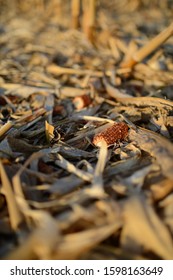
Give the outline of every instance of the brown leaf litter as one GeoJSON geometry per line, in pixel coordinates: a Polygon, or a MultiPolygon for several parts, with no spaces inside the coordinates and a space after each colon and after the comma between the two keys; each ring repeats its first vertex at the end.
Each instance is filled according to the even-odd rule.
{"type": "Polygon", "coordinates": [[[128,0],[122,1],[85,1],[87,8],[76,6],[77,1],[28,1],[13,0],[13,10],[10,1],[0,0],[1,7],[0,16],[0,246],[0,259],[158,259],[173,259],[173,99],[172,88],[173,68],[172,3],[167,1],[128,0]]]}

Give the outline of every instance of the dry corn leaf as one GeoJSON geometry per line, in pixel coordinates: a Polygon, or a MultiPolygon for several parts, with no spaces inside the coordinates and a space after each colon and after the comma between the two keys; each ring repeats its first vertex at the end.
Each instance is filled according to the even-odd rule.
{"type": "Polygon", "coordinates": [[[134,252],[136,251],[141,252],[147,252],[149,251],[154,253],[158,256],[163,259],[173,259],[173,244],[171,236],[167,228],[163,223],[152,207],[142,195],[134,195],[123,202],[123,208],[123,214],[122,212],[124,224],[122,229],[120,242],[122,247],[127,250],[134,252]]]}
{"type": "Polygon", "coordinates": [[[139,148],[147,152],[152,156],[157,159],[157,163],[161,166],[162,171],[168,178],[173,179],[173,171],[172,173],[173,167],[173,144],[165,138],[156,133],[153,132],[146,129],[140,128],[135,129],[130,129],[129,134],[129,138],[130,140],[135,142],[139,148]]]}
{"type": "Polygon", "coordinates": [[[66,170],[70,173],[73,173],[74,174],[85,181],[87,181],[91,182],[91,181],[93,177],[91,173],[90,175],[90,173],[79,169],[74,166],[76,165],[74,165],[68,161],[59,154],[56,155],[57,161],[56,159],[54,163],[59,166],[66,170]]]}
{"type": "Polygon", "coordinates": [[[77,177],[72,174],[72,175],[67,176],[59,179],[54,182],[54,183],[49,186],[48,190],[52,193],[57,195],[58,196],[62,196],[73,191],[78,188],[84,184],[84,181],[80,178],[77,177]]]}
{"type": "Polygon", "coordinates": [[[13,151],[17,152],[21,154],[21,153],[25,154],[29,154],[33,152],[36,152],[43,148],[43,146],[38,146],[32,145],[28,143],[24,140],[17,138],[16,138],[13,136],[9,134],[7,137],[7,140],[9,145],[12,150],[13,151]]]}
{"type": "Polygon", "coordinates": [[[126,186],[134,186],[139,189],[142,188],[143,185],[146,178],[150,172],[157,171],[159,170],[159,166],[155,164],[149,164],[151,165],[138,169],[140,170],[134,171],[132,175],[127,177],[124,179],[122,179],[123,183],[125,183],[126,186]]]}
{"type": "Polygon", "coordinates": [[[5,195],[7,203],[7,205],[9,213],[10,221],[12,229],[16,231],[18,228],[23,219],[22,215],[16,202],[15,196],[10,182],[7,176],[4,168],[0,160],[0,171],[2,186],[1,193],[3,193],[5,195]]]}
{"type": "Polygon", "coordinates": [[[109,177],[110,176],[115,176],[116,174],[120,174],[122,171],[124,174],[124,171],[131,172],[137,167],[139,166],[141,160],[139,156],[138,155],[133,157],[121,160],[113,163],[107,167],[105,171],[105,175],[109,177]]]}
{"type": "Polygon", "coordinates": [[[103,81],[106,88],[107,93],[113,98],[117,100],[119,102],[125,105],[135,105],[141,107],[146,107],[151,106],[160,108],[167,107],[172,110],[173,106],[173,102],[169,100],[166,100],[162,98],[146,96],[134,97],[122,92],[110,84],[105,77],[104,77],[103,81]]]}
{"type": "Polygon", "coordinates": [[[121,226],[121,222],[118,220],[119,221],[115,221],[115,223],[109,224],[95,228],[96,229],[87,230],[82,232],[71,234],[66,235],[59,244],[56,249],[56,252],[54,252],[53,259],[74,259],[78,258],[81,254],[86,252],[88,251],[97,244],[99,243],[118,230],[121,226]]]}
{"type": "Polygon", "coordinates": [[[158,180],[160,181],[152,184],[151,184],[150,188],[152,195],[152,197],[154,198],[154,202],[156,200],[160,200],[164,198],[172,191],[173,191],[173,181],[169,179],[164,179],[162,180],[158,180]]]}
{"type": "Polygon", "coordinates": [[[79,149],[69,145],[65,145],[64,143],[62,144],[63,143],[59,144],[55,144],[52,148],[51,150],[51,154],[53,154],[60,153],[63,157],[73,159],[79,158],[82,159],[88,158],[92,158],[95,156],[92,153],[79,149]]]}
{"type": "Polygon", "coordinates": [[[173,234],[173,194],[171,194],[167,196],[164,200],[160,201],[159,205],[162,209],[163,207],[163,218],[165,223],[169,228],[170,229],[172,234],[173,234]]]}
{"type": "Polygon", "coordinates": [[[9,144],[7,138],[6,138],[0,142],[0,156],[1,158],[5,157],[10,158],[8,157],[13,157],[14,155],[14,153],[13,153],[9,144]]]}
{"type": "MultiPolygon", "coordinates": [[[[152,68],[145,64],[137,64],[134,68],[133,73],[133,77],[134,75],[135,79],[144,81],[145,84],[154,85],[159,86],[157,87],[164,86],[170,84],[173,78],[173,73],[170,71],[156,70],[158,71],[153,70],[152,68]]],[[[164,102],[164,99],[163,100],[164,102]]]]}
{"type": "Polygon", "coordinates": [[[20,245],[6,256],[6,259],[10,260],[15,260],[42,259],[50,259],[51,255],[54,250],[56,245],[59,240],[59,236],[58,227],[55,220],[47,213],[42,211],[31,211],[30,214],[35,216],[34,218],[39,222],[36,228],[31,232],[26,240],[20,245]]]}

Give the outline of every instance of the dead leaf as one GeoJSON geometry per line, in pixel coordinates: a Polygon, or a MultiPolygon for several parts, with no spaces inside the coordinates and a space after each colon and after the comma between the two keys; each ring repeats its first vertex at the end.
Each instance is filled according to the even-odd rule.
{"type": "Polygon", "coordinates": [[[50,124],[46,121],[45,122],[45,128],[46,138],[49,144],[54,138],[54,126],[50,124]]]}
{"type": "Polygon", "coordinates": [[[7,176],[4,168],[0,160],[0,172],[1,176],[2,186],[1,192],[5,195],[7,203],[7,205],[9,213],[10,221],[12,229],[16,231],[18,228],[23,219],[22,215],[17,204],[13,190],[10,182],[7,176]]]}
{"type": "Polygon", "coordinates": [[[153,208],[142,195],[134,195],[123,202],[123,214],[122,212],[124,222],[121,235],[121,240],[120,238],[121,245],[124,249],[132,251],[145,252],[151,251],[163,259],[173,259],[173,244],[171,236],[168,230],[154,210],[153,208]]]}

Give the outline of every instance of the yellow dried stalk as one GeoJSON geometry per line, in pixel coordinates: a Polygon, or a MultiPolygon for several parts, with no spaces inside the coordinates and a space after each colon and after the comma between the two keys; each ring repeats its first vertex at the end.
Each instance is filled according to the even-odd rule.
{"type": "Polygon", "coordinates": [[[86,0],[84,1],[83,2],[83,30],[86,36],[89,40],[89,41],[93,43],[94,41],[95,22],[96,18],[96,0],[86,0]]]}
{"type": "Polygon", "coordinates": [[[0,129],[0,137],[1,137],[9,130],[14,126],[15,122],[13,121],[9,121],[3,125],[0,129]]]}
{"type": "Polygon", "coordinates": [[[173,35],[173,23],[170,24],[170,25],[155,37],[151,40],[145,45],[135,52],[131,58],[127,61],[122,63],[121,66],[122,67],[132,67],[136,64],[140,62],[144,59],[155,50],[160,46],[168,39],[173,35]]]}
{"type": "MultiPolygon", "coordinates": [[[[57,75],[67,74],[68,75],[84,75],[82,76],[88,75],[98,77],[103,77],[104,75],[103,71],[95,71],[87,69],[78,69],[68,68],[62,67],[52,63],[46,68],[47,72],[56,76],[57,75]]],[[[130,68],[121,69],[121,68],[116,70],[116,73],[122,75],[120,74],[125,74],[129,72],[130,72],[130,68]]],[[[110,76],[112,75],[112,71],[108,70],[104,72],[106,76],[110,76]]]]}
{"type": "Polygon", "coordinates": [[[72,23],[72,28],[76,29],[78,28],[80,24],[79,20],[80,12],[80,0],[72,0],[71,3],[71,10],[72,20],[71,25],[72,23]]]}
{"type": "Polygon", "coordinates": [[[96,166],[93,178],[93,187],[96,187],[103,188],[103,179],[102,175],[105,168],[106,163],[107,161],[108,151],[108,147],[106,141],[102,140],[99,147],[100,147],[98,156],[98,160],[96,166]]]}
{"type": "Polygon", "coordinates": [[[19,124],[26,120],[30,117],[34,116],[36,118],[40,116],[46,112],[47,111],[43,108],[39,108],[39,109],[34,112],[35,113],[28,111],[30,112],[27,112],[20,118],[14,121],[9,121],[2,126],[1,125],[0,132],[0,137],[1,137],[7,132],[14,126],[17,124],[19,124]]]}

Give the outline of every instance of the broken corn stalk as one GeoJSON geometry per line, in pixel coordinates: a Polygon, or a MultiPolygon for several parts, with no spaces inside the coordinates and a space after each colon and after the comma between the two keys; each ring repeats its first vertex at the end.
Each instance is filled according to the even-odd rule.
{"type": "Polygon", "coordinates": [[[160,46],[168,39],[173,35],[173,23],[170,24],[170,25],[155,37],[151,40],[145,45],[135,52],[131,58],[127,61],[122,62],[121,67],[125,68],[132,67],[136,64],[140,62],[144,59],[160,46]]]}

